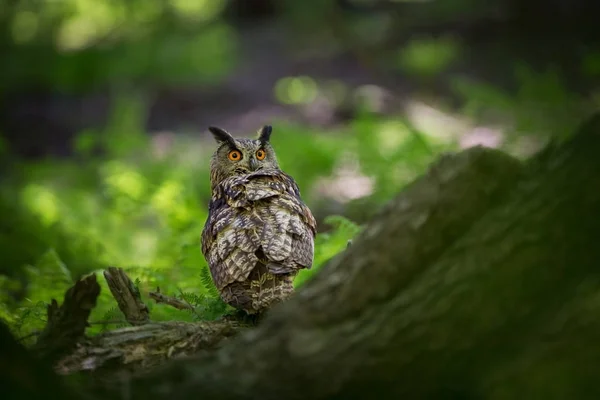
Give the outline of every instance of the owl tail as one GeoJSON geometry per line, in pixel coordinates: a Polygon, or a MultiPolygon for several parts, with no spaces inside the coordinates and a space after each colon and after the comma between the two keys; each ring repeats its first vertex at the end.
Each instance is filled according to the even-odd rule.
{"type": "Polygon", "coordinates": [[[222,290],[221,295],[224,301],[235,308],[244,310],[249,314],[254,314],[263,312],[270,308],[275,304],[286,300],[294,291],[293,280],[297,272],[289,273],[281,272],[276,274],[272,273],[265,265],[259,262],[246,281],[240,282],[235,282],[227,286],[222,290]]]}
{"type": "Polygon", "coordinates": [[[269,262],[266,266],[266,267],[271,274],[279,275],[282,274],[287,274],[291,273],[296,272],[296,268],[295,268],[277,263],[269,262]]]}

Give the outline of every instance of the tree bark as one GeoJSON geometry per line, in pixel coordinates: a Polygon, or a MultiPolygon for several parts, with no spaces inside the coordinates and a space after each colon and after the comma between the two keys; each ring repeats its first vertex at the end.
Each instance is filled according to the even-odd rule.
{"type": "Polygon", "coordinates": [[[142,302],[140,293],[138,289],[135,285],[122,269],[113,267],[109,267],[103,274],[110,290],[117,303],[120,310],[125,317],[128,323],[135,326],[145,324],[149,322],[149,311],[146,305],[142,302]]]}
{"type": "Polygon", "coordinates": [[[600,286],[600,159],[600,115],[587,122],[570,141],[547,150],[524,164],[497,151],[477,148],[443,158],[426,175],[412,184],[380,212],[348,249],[332,260],[290,300],[273,308],[257,328],[242,333],[211,354],[171,362],[149,374],[108,387],[94,389],[94,398],[165,399],[193,397],[227,399],[475,398],[497,399],[514,398],[586,399],[600,396],[596,373],[600,368],[600,352],[596,343],[600,328],[598,297],[600,286]]]}
{"type": "Polygon", "coordinates": [[[41,333],[32,349],[36,356],[52,364],[71,351],[77,342],[84,336],[85,330],[88,325],[88,317],[95,306],[97,298],[100,292],[100,288],[95,275],[90,275],[79,280],[66,292],[60,308],[54,298],[47,307],[47,323],[45,328],[41,333]]]}

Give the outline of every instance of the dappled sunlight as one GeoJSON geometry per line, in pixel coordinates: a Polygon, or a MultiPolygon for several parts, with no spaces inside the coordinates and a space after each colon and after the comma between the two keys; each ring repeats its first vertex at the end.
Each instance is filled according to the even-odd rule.
{"type": "Polygon", "coordinates": [[[494,148],[498,148],[504,145],[505,137],[504,129],[493,126],[487,126],[479,125],[470,118],[454,113],[450,113],[418,101],[410,101],[406,107],[408,118],[415,127],[429,137],[439,142],[451,145],[455,143],[462,149],[476,146],[480,146],[494,148]]]}
{"type": "Polygon", "coordinates": [[[459,137],[471,128],[471,123],[468,119],[456,114],[451,114],[417,100],[406,103],[405,110],[408,119],[414,126],[426,135],[433,138],[437,141],[449,144],[458,140],[459,137]]]}
{"type": "Polygon", "coordinates": [[[34,214],[39,218],[44,225],[48,226],[57,222],[60,218],[59,205],[59,201],[57,196],[51,189],[39,184],[32,183],[26,186],[22,191],[21,196],[24,203],[29,209],[34,214]]]}
{"type": "Polygon", "coordinates": [[[341,203],[367,196],[371,194],[373,189],[373,179],[358,173],[356,171],[340,169],[333,178],[323,178],[316,183],[317,189],[321,195],[335,200],[341,203]]]}
{"type": "MultiPolygon", "coordinates": [[[[69,5],[72,10],[71,14],[61,25],[56,38],[56,47],[64,51],[78,51],[99,40],[114,39],[119,36],[135,34],[135,30],[131,29],[132,20],[141,25],[138,29],[141,33],[148,29],[141,26],[151,24],[165,12],[167,8],[184,21],[196,23],[210,21],[221,13],[226,3],[224,0],[207,0],[197,1],[175,0],[169,3],[153,0],[146,0],[143,4],[137,3],[133,14],[123,3],[115,2],[98,2],[91,0],[71,0],[69,5]]],[[[33,27],[32,19],[27,16],[21,16],[21,19],[14,22],[15,39],[25,40],[27,39],[24,29],[33,27]]]]}
{"type": "Polygon", "coordinates": [[[311,77],[305,76],[299,76],[295,77],[286,77],[279,80],[274,87],[275,95],[280,102],[287,104],[305,104],[310,103],[317,97],[318,91],[318,87],[315,81],[311,77]]]}
{"type": "Polygon", "coordinates": [[[157,245],[159,238],[155,230],[138,230],[131,239],[131,251],[128,258],[131,260],[128,264],[134,262],[139,265],[151,265],[156,255],[157,245]]]}
{"type": "Polygon", "coordinates": [[[335,169],[331,177],[318,179],[316,185],[316,189],[320,195],[333,199],[341,203],[370,195],[373,191],[374,186],[373,179],[365,175],[360,172],[360,164],[355,154],[349,153],[345,153],[344,157],[342,157],[339,164],[335,169]]]}
{"type": "Polygon", "coordinates": [[[187,0],[172,0],[171,4],[175,12],[182,18],[191,20],[195,22],[212,20],[223,10],[226,5],[226,0],[197,0],[193,1],[187,0]]]}
{"type": "Polygon", "coordinates": [[[147,189],[147,185],[143,176],[123,162],[115,161],[110,161],[104,165],[103,172],[104,176],[104,180],[109,189],[114,190],[135,200],[139,200],[147,189]]]}
{"type": "Polygon", "coordinates": [[[400,49],[397,56],[397,61],[399,65],[404,71],[416,76],[428,77],[440,73],[460,56],[460,44],[457,39],[450,36],[439,38],[421,38],[413,39],[405,46],[400,49]]]}
{"type": "Polygon", "coordinates": [[[127,10],[124,4],[104,2],[100,2],[92,0],[73,0],[70,5],[73,11],[70,17],[64,22],[59,31],[56,41],[56,47],[64,51],[75,51],[83,48],[106,35],[120,25],[126,23],[126,18],[127,10]]]}
{"type": "Polygon", "coordinates": [[[472,130],[463,134],[460,138],[460,144],[461,148],[466,148],[476,146],[481,146],[485,147],[496,148],[502,145],[503,137],[503,130],[486,127],[477,127],[472,130]]]}
{"type": "Polygon", "coordinates": [[[151,198],[150,202],[157,211],[160,214],[164,217],[169,217],[174,218],[177,225],[184,225],[191,222],[195,215],[190,210],[188,205],[183,202],[184,192],[185,188],[181,182],[174,180],[167,180],[158,188],[151,198]]]}
{"type": "Polygon", "coordinates": [[[387,104],[393,97],[392,93],[388,90],[378,85],[368,84],[370,85],[361,85],[354,90],[352,96],[357,107],[362,110],[375,113],[384,111],[387,104]]]}
{"type": "Polygon", "coordinates": [[[158,188],[154,194],[151,199],[151,204],[159,211],[163,212],[172,209],[176,205],[178,205],[179,200],[184,190],[183,185],[179,182],[172,180],[167,180],[158,188]]]}
{"type": "Polygon", "coordinates": [[[397,152],[400,147],[414,134],[409,130],[404,122],[400,120],[390,120],[382,123],[377,130],[377,141],[379,145],[379,149],[382,157],[388,158],[397,152]]]}

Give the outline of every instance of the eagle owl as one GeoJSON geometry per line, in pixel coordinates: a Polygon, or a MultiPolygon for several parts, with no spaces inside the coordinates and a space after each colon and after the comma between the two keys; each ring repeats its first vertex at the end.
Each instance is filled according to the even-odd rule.
{"type": "Polygon", "coordinates": [[[270,143],[271,127],[265,126],[259,130],[257,139],[235,138],[222,128],[208,127],[219,145],[212,157],[210,167],[211,190],[212,194],[209,206],[209,214],[202,233],[202,252],[208,263],[213,280],[223,300],[230,305],[249,314],[259,314],[275,303],[284,300],[293,293],[293,280],[301,268],[311,268],[314,254],[314,239],[316,235],[316,222],[311,212],[301,199],[299,188],[293,178],[280,169],[275,152],[270,143]]]}

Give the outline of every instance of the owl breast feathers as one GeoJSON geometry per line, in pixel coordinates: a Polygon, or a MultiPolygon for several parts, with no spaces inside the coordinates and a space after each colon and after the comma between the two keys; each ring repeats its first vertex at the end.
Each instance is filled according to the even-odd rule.
{"type": "Polygon", "coordinates": [[[278,169],[260,170],[250,173],[230,176],[222,180],[214,187],[207,221],[202,234],[202,251],[209,265],[214,282],[224,301],[251,314],[267,309],[274,303],[284,300],[293,292],[293,279],[301,268],[312,268],[316,222],[309,208],[302,202],[297,184],[291,177],[278,169]]]}

